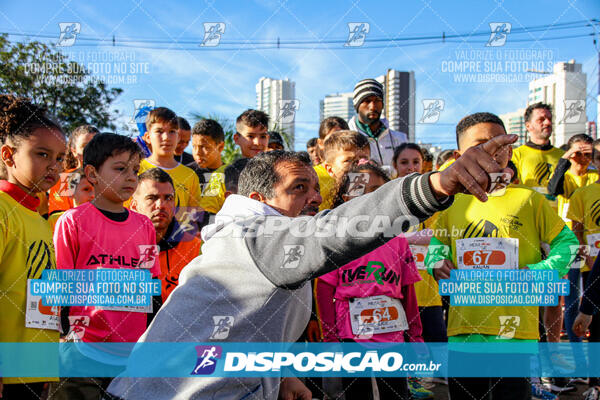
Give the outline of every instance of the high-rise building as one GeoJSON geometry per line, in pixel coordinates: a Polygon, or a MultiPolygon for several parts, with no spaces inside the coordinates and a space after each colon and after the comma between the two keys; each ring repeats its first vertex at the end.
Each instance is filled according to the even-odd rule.
{"type": "Polygon", "coordinates": [[[415,142],[415,111],[416,85],[413,71],[405,72],[389,69],[385,72],[387,73],[376,78],[384,87],[384,109],[382,115],[389,121],[391,129],[403,132],[407,134],[409,142],[415,142]]]}
{"type": "Polygon", "coordinates": [[[499,115],[505,126],[506,130],[508,134],[514,134],[519,136],[519,138],[515,145],[516,146],[524,144],[527,140],[527,132],[525,127],[524,116],[525,108],[521,108],[516,111],[503,114],[499,115]]]}
{"type": "Polygon", "coordinates": [[[295,113],[296,109],[298,105],[295,99],[295,83],[287,78],[280,80],[262,77],[256,86],[257,102],[257,109],[267,113],[270,117],[269,130],[277,128],[278,131],[282,131],[289,137],[292,150],[294,148],[295,120],[293,114],[290,118],[290,113],[295,113]],[[289,109],[289,112],[284,111],[289,109]]]}
{"type": "Polygon", "coordinates": [[[582,72],[582,65],[571,60],[567,62],[562,62],[554,64],[553,73],[529,82],[529,90],[528,105],[541,102],[551,105],[553,109],[553,133],[552,142],[554,146],[559,146],[567,142],[570,137],[576,134],[585,132],[587,119],[586,114],[586,74],[582,72]]]}
{"type": "Polygon", "coordinates": [[[320,121],[322,121],[326,118],[333,116],[340,117],[347,121],[354,116],[355,112],[353,105],[353,91],[348,93],[341,93],[326,95],[324,99],[320,101],[320,121]]]}

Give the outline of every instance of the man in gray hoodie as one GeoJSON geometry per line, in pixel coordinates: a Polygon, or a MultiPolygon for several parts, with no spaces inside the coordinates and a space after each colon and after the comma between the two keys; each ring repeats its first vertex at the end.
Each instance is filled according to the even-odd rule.
{"type": "MultiPolygon", "coordinates": [[[[419,222],[450,206],[457,192],[470,192],[482,201],[487,201],[486,191],[490,183],[489,173],[503,172],[493,156],[517,140],[516,135],[503,135],[470,149],[450,167],[442,172],[419,175],[415,174],[389,182],[374,192],[349,201],[334,209],[315,214],[320,202],[318,180],[308,157],[293,152],[275,151],[258,155],[249,162],[240,176],[238,194],[227,198],[214,223],[204,228],[202,254],[183,269],[178,284],[139,342],[295,342],[303,332],[311,312],[310,280],[342,266],[382,245],[408,227],[407,221],[419,222]],[[393,222],[385,230],[379,230],[382,216],[393,222]],[[353,234],[339,234],[341,225],[353,234]],[[215,329],[226,318],[226,329],[215,329]]],[[[125,399],[277,399],[280,389],[280,378],[253,378],[191,377],[187,378],[115,378],[108,390],[112,395],[125,399]]],[[[309,394],[292,379],[286,380],[281,389],[291,398],[304,399],[309,394]]]]}

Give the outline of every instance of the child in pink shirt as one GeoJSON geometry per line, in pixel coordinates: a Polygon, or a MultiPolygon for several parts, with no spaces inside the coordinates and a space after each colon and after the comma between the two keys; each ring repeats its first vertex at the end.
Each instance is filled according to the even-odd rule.
{"type": "MultiPolygon", "coordinates": [[[[85,148],[83,157],[85,176],[94,187],[95,199],[66,212],[57,222],[54,234],[54,242],[56,250],[57,269],[98,269],[102,268],[121,269],[148,269],[153,277],[160,275],[159,254],[154,227],[148,217],[123,207],[123,202],[130,198],[137,186],[141,152],[137,144],[124,135],[108,134],[96,134],[85,148]]],[[[136,342],[146,329],[150,308],[71,306],[68,313],[70,329],[66,339],[87,342],[136,342]]],[[[62,378],[56,388],[51,388],[52,396],[59,398],[100,398],[110,383],[110,378],[62,378]]],[[[82,354],[66,354],[62,357],[71,362],[83,358],[84,363],[94,357],[84,347],[80,350],[82,354]]]]}
{"type": "MultiPolygon", "coordinates": [[[[412,342],[422,342],[422,329],[414,286],[421,279],[406,240],[403,236],[398,236],[371,252],[317,279],[316,290],[317,311],[322,328],[324,341],[377,342],[405,342],[405,337],[412,342]]],[[[359,195],[370,193],[390,180],[384,171],[372,162],[361,161],[346,174],[341,181],[334,200],[335,206],[359,195]]],[[[408,388],[406,378],[377,378],[380,398],[397,398],[408,398],[408,388]]],[[[370,378],[343,378],[347,400],[372,398],[371,382],[370,378]]]]}

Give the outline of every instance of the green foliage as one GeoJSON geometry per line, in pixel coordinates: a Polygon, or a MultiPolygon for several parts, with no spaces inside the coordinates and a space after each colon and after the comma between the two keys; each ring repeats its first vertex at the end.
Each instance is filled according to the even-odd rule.
{"type": "Polygon", "coordinates": [[[91,124],[101,129],[105,128],[113,130],[116,128],[109,110],[110,105],[123,91],[119,88],[109,88],[102,82],[94,79],[83,65],[68,60],[64,54],[43,43],[36,41],[24,43],[12,43],[8,40],[6,35],[0,35],[0,92],[30,98],[34,103],[46,105],[50,113],[56,117],[63,126],[66,132],[70,132],[76,127],[83,124],[91,124]]]}

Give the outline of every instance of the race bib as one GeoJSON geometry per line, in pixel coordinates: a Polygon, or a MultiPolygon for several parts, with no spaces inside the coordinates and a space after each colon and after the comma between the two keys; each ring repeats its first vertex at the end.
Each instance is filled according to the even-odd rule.
{"type": "Polygon", "coordinates": [[[597,234],[590,234],[586,236],[587,243],[590,247],[590,256],[594,257],[598,256],[600,248],[600,233],[595,233],[597,234]]]}
{"type": "Polygon", "coordinates": [[[352,330],[353,334],[359,336],[364,336],[370,334],[378,334],[408,330],[408,324],[405,312],[399,299],[389,297],[384,295],[361,298],[349,299],[349,306],[352,330]]]}
{"type": "Polygon", "coordinates": [[[456,241],[457,265],[458,269],[518,269],[518,239],[514,238],[489,238],[478,238],[460,239],[456,241]]]}
{"type": "Polygon", "coordinates": [[[414,259],[417,269],[422,270],[426,270],[426,268],[424,262],[426,254],[427,254],[428,248],[427,246],[415,245],[409,245],[410,249],[414,259]]]}
{"type": "Polygon", "coordinates": [[[26,305],[25,326],[28,328],[59,330],[59,323],[58,306],[46,306],[42,304],[42,297],[38,295],[31,295],[30,292],[31,279],[27,279],[27,296],[26,305]]]}

